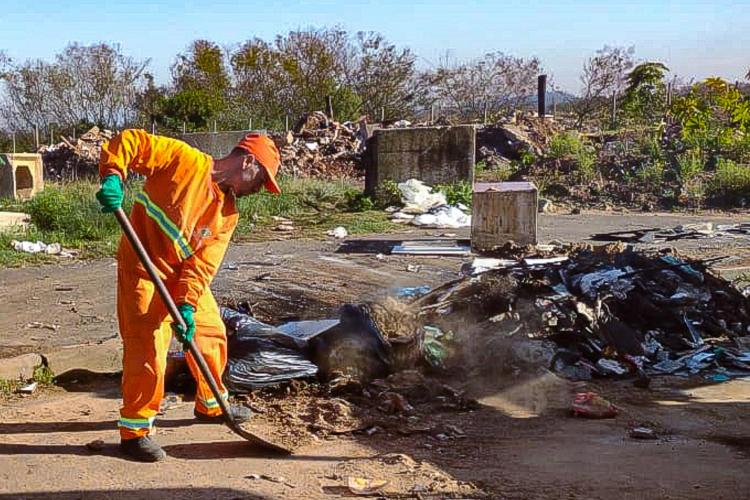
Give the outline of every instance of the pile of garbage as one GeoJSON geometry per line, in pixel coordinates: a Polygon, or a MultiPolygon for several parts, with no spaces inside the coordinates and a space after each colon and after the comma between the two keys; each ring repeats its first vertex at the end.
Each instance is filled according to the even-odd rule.
{"type": "Polygon", "coordinates": [[[441,192],[434,192],[431,187],[416,179],[410,179],[397,185],[400,193],[403,207],[389,207],[386,211],[390,213],[389,217],[393,222],[410,224],[421,227],[430,228],[452,229],[471,226],[471,215],[467,212],[471,209],[460,203],[454,206],[448,204],[445,194],[441,192]]]}
{"type": "Polygon", "coordinates": [[[101,130],[95,126],[76,139],[61,137],[62,141],[54,145],[40,147],[39,152],[42,156],[46,178],[56,180],[74,180],[79,178],[94,177],[98,175],[98,165],[102,144],[113,137],[113,132],[108,130],[101,130]]]}
{"type": "Polygon", "coordinates": [[[460,314],[486,325],[485,331],[503,331],[509,336],[520,335],[540,342],[546,363],[557,373],[569,378],[583,380],[596,376],[636,377],[636,384],[647,386],[652,376],[669,374],[684,377],[699,374],[713,381],[750,376],[750,302],[733,284],[712,274],[707,268],[706,262],[682,259],[669,251],[645,252],[618,243],[595,248],[587,246],[558,252],[557,256],[543,255],[539,258],[477,259],[466,277],[432,291],[415,302],[432,322],[460,314]]]}
{"type": "Polygon", "coordinates": [[[323,112],[317,111],[302,116],[291,132],[273,137],[280,151],[283,168],[291,175],[302,177],[340,178],[344,177],[351,178],[361,177],[361,155],[365,140],[363,126],[351,122],[341,123],[331,120],[323,112]]]}

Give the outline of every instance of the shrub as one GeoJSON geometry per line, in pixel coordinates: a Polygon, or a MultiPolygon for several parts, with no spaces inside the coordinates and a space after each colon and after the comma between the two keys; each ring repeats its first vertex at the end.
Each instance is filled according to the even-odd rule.
{"type": "Polygon", "coordinates": [[[723,203],[741,203],[750,196],[750,166],[742,164],[738,164],[731,160],[723,159],[719,159],[714,175],[710,183],[709,190],[712,196],[722,198],[723,203]]]}
{"type": "Polygon", "coordinates": [[[435,191],[444,193],[448,204],[452,205],[456,205],[460,203],[469,207],[472,205],[473,188],[472,184],[465,181],[455,183],[442,185],[436,185],[434,188],[435,191]]]}
{"type": "Polygon", "coordinates": [[[572,157],[579,153],[580,150],[584,148],[584,144],[578,134],[570,132],[560,132],[552,137],[548,146],[547,155],[550,159],[560,159],[572,157]]]}
{"type": "Polygon", "coordinates": [[[653,188],[653,191],[657,191],[661,186],[664,179],[665,167],[663,161],[652,161],[641,166],[641,168],[636,172],[636,176],[642,185],[653,188]]]}
{"type": "Polygon", "coordinates": [[[377,185],[375,193],[375,202],[378,207],[385,208],[391,206],[401,206],[401,194],[398,188],[398,184],[392,180],[388,179],[377,185]]]}
{"type": "MultiPolygon", "coordinates": [[[[120,230],[117,222],[113,215],[102,213],[98,202],[94,195],[99,188],[98,184],[91,182],[73,182],[66,184],[48,186],[23,206],[24,211],[30,215],[31,221],[39,230],[59,233],[63,243],[71,243],[75,241],[94,241],[116,236],[120,230]]],[[[135,189],[126,189],[126,198],[124,204],[127,211],[132,204],[132,193],[135,189]]]]}

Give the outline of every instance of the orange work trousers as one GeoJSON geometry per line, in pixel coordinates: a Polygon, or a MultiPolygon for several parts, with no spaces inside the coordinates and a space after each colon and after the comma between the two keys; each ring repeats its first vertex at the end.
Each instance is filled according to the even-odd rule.
{"type": "MultiPolygon", "coordinates": [[[[164,380],[167,356],[172,334],[171,319],[152,281],[130,266],[118,266],[118,281],[117,308],[119,327],[124,347],[122,385],[123,404],[118,425],[122,439],[133,439],[153,432],[154,421],[164,395],[164,380]]],[[[225,327],[221,319],[218,305],[208,288],[198,302],[194,317],[196,324],[195,341],[225,399],[228,394],[221,380],[227,358],[227,344],[225,327]]],[[[200,374],[199,369],[189,352],[186,357],[191,372],[197,383],[195,407],[198,412],[208,415],[221,415],[221,410],[208,385],[200,374]]]]}

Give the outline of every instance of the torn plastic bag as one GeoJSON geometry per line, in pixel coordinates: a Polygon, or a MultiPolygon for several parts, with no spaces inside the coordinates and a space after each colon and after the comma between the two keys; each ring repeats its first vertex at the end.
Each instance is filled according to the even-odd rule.
{"type": "Polygon", "coordinates": [[[362,381],[366,381],[387,375],[391,370],[393,362],[392,347],[379,330],[364,307],[353,305],[346,305],[341,308],[339,324],[310,340],[311,356],[320,369],[320,374],[325,380],[340,375],[344,375],[362,381]]]}
{"type": "Polygon", "coordinates": [[[228,329],[228,360],[223,379],[228,389],[234,392],[246,392],[254,388],[272,385],[299,378],[313,377],[317,374],[318,368],[306,355],[307,341],[285,333],[277,328],[259,321],[248,315],[226,308],[222,308],[222,318],[228,329]]]}

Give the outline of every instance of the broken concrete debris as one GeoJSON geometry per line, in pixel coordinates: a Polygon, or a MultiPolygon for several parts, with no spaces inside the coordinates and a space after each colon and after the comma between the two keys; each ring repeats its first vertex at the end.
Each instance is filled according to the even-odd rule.
{"type": "Polygon", "coordinates": [[[272,136],[280,152],[283,168],[286,173],[296,177],[345,178],[360,177],[361,154],[365,139],[360,124],[349,122],[341,123],[331,120],[321,110],[302,115],[291,132],[276,134],[272,136]]]}

